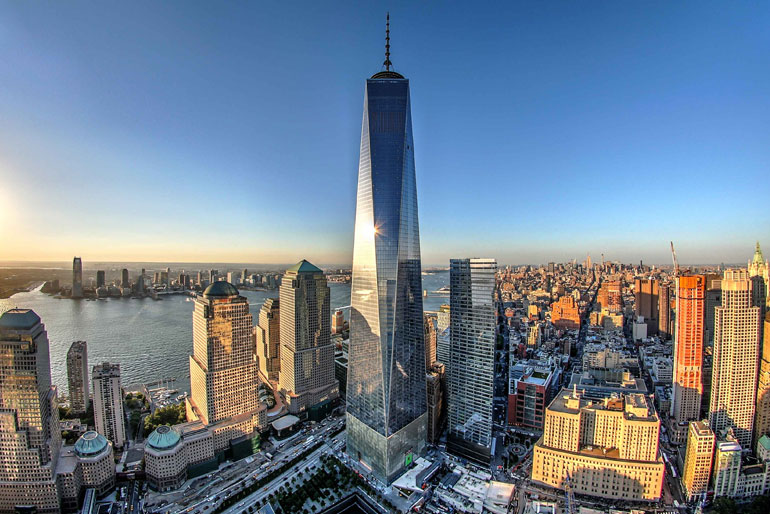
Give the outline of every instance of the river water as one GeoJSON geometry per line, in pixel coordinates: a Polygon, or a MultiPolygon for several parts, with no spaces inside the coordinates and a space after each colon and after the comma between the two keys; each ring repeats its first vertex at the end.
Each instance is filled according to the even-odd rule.
{"type": "MultiPolygon", "coordinates": [[[[104,361],[120,363],[123,387],[131,388],[161,379],[176,378],[173,386],[181,391],[189,391],[189,355],[192,351],[192,321],[193,299],[184,295],[169,295],[160,300],[111,298],[92,301],[84,300],[58,299],[36,290],[17,294],[8,299],[0,299],[0,312],[16,307],[33,309],[41,318],[47,330],[50,343],[52,382],[59,386],[60,394],[67,394],[66,353],[74,340],[85,340],[88,344],[89,367],[104,361]]],[[[424,301],[424,310],[436,310],[443,303],[449,303],[448,295],[431,294],[449,283],[449,272],[442,271],[423,276],[423,288],[429,292],[424,301]]],[[[350,305],[350,284],[330,283],[332,313],[336,308],[350,305]]],[[[266,291],[240,291],[248,299],[255,324],[260,307],[266,298],[278,296],[278,290],[266,291]]],[[[349,319],[348,309],[345,309],[345,319],[349,319]]]]}

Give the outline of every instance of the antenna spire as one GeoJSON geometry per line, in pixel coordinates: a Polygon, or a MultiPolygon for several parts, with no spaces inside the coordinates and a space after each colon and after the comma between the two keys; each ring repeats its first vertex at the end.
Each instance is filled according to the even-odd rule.
{"type": "Polygon", "coordinates": [[[389,21],[389,11],[386,16],[386,54],[385,52],[386,58],[383,64],[386,68],[386,71],[390,71],[390,67],[392,66],[392,62],[390,60],[390,52],[389,21]]]}

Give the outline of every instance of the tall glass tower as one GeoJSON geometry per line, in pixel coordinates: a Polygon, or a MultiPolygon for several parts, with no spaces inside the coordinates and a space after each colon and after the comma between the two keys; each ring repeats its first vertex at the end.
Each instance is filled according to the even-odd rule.
{"type": "Polygon", "coordinates": [[[425,448],[427,424],[426,382],[420,252],[415,170],[410,103],[409,81],[391,69],[387,37],[385,69],[366,81],[359,167],[352,276],[349,362],[347,390],[347,450],[350,456],[372,471],[380,479],[389,483],[399,476],[425,448]]]}

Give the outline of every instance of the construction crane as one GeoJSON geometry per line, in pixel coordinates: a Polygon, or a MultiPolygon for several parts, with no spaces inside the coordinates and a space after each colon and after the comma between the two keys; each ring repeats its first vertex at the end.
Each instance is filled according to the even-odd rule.
{"type": "Polygon", "coordinates": [[[675,277],[679,277],[680,271],[680,270],[675,251],[673,241],[671,241],[670,244],[673,259],[674,269],[674,273],[675,277]]]}
{"type": "Polygon", "coordinates": [[[575,514],[575,503],[574,494],[572,490],[570,475],[568,471],[566,475],[565,486],[565,497],[566,501],[564,510],[565,514],[575,514]]]}

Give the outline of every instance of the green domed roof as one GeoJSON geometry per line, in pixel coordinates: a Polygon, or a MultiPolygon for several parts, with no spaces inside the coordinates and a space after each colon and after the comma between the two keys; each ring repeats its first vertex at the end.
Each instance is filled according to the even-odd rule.
{"type": "Polygon", "coordinates": [[[147,439],[147,444],[153,448],[159,450],[164,450],[172,448],[178,444],[181,438],[180,433],[173,427],[166,425],[161,425],[154,430],[147,439]]]}
{"type": "Polygon", "coordinates": [[[238,296],[239,292],[235,286],[226,281],[216,281],[210,285],[204,290],[203,295],[206,297],[223,297],[238,296]]]}
{"type": "Polygon", "coordinates": [[[96,455],[102,452],[109,444],[106,438],[102,435],[94,431],[87,431],[79,438],[75,444],[75,451],[78,456],[85,457],[96,455]]]}

